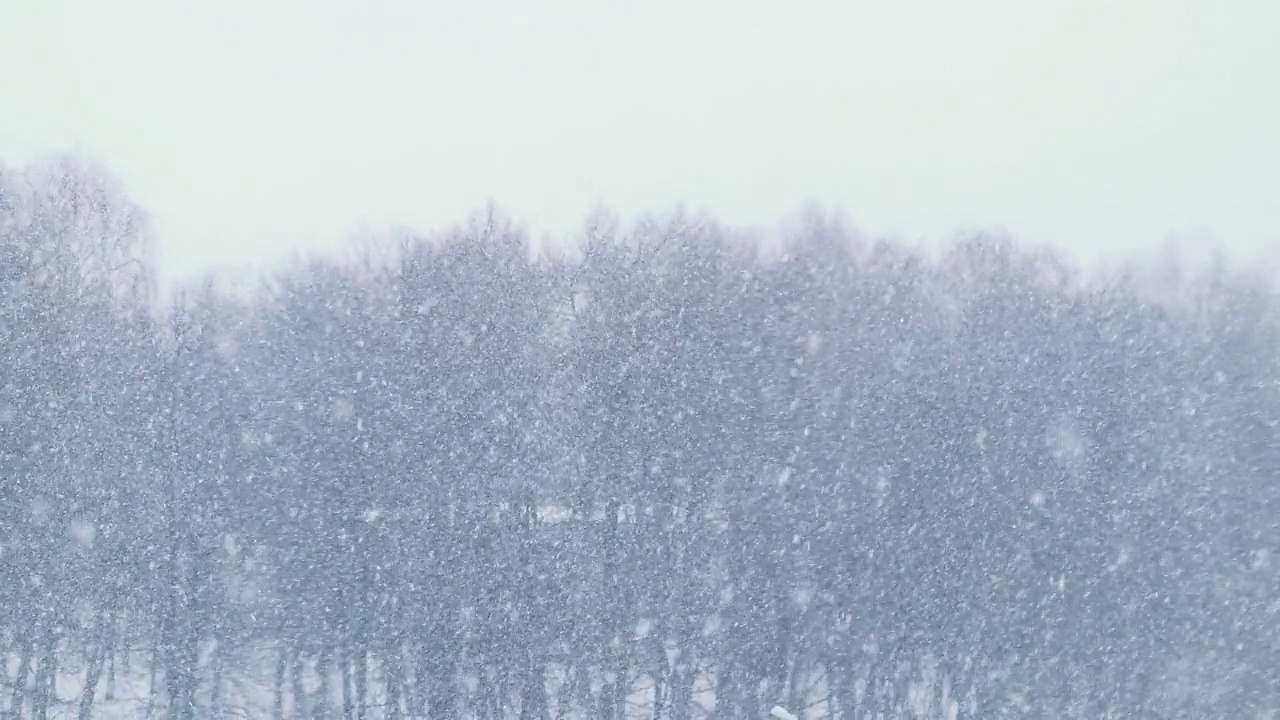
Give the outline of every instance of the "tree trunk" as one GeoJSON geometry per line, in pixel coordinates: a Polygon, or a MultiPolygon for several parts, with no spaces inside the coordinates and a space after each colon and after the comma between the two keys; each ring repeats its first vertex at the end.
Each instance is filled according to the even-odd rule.
{"type": "MultiPolygon", "coordinates": [[[[457,708],[455,667],[452,661],[446,658],[437,658],[437,662],[429,663],[432,667],[432,672],[429,678],[425,678],[429,685],[428,690],[429,700],[428,717],[433,719],[452,720],[457,717],[457,708]]],[[[483,681],[483,669],[481,673],[483,681]]],[[[420,677],[419,682],[424,680],[420,677]]]]}
{"type": "Polygon", "coordinates": [[[809,665],[804,661],[799,652],[795,652],[794,660],[790,664],[787,681],[787,688],[784,707],[807,707],[809,702],[809,691],[813,679],[808,675],[812,672],[809,665]]]}
{"type": "Polygon", "coordinates": [[[179,627],[169,642],[165,672],[171,715],[177,720],[189,720],[194,714],[194,691],[198,654],[185,627],[179,627]]]}
{"type": "Polygon", "coordinates": [[[331,647],[326,643],[321,648],[317,662],[317,673],[319,677],[319,697],[315,709],[315,718],[326,718],[330,702],[331,688],[330,674],[331,670],[331,647]]]}
{"type": "Polygon", "coordinates": [[[160,670],[160,663],[159,658],[161,650],[157,649],[153,649],[151,653],[151,664],[148,681],[149,685],[145,712],[145,716],[148,720],[154,716],[155,705],[157,689],[158,685],[157,680],[160,670]]]}
{"type": "Polygon", "coordinates": [[[531,667],[527,669],[521,693],[521,701],[520,720],[547,720],[547,703],[545,683],[545,670],[541,667],[541,663],[531,663],[531,667]]]}
{"type": "Polygon", "coordinates": [[[663,718],[666,708],[666,692],[668,688],[667,683],[671,671],[663,638],[667,635],[664,624],[663,631],[653,633],[653,640],[655,657],[654,666],[651,673],[653,684],[653,699],[652,718],[663,718]]]}
{"type": "Polygon", "coordinates": [[[362,640],[359,644],[359,650],[355,660],[355,675],[354,679],[356,692],[356,714],[357,720],[364,720],[366,709],[368,705],[367,693],[368,689],[368,671],[369,653],[366,643],[362,640]]]}
{"type": "Polygon", "coordinates": [[[32,707],[32,720],[47,720],[50,697],[56,693],[56,641],[50,632],[43,646],[38,652],[35,679],[35,684],[31,699],[32,707]]]}
{"type": "Polygon", "coordinates": [[[741,713],[735,674],[732,667],[727,666],[716,678],[715,703],[714,717],[721,718],[738,718],[741,713]]]}
{"type": "Polygon", "coordinates": [[[86,672],[86,678],[82,689],[78,712],[79,720],[90,720],[96,694],[96,690],[103,667],[107,648],[106,636],[108,631],[106,627],[107,619],[106,613],[102,613],[99,618],[86,672]]]}
{"type": "Polygon", "coordinates": [[[212,673],[210,696],[210,712],[213,720],[218,720],[223,717],[224,713],[222,690],[224,660],[223,655],[224,650],[223,643],[219,641],[215,641],[210,660],[212,667],[212,673]]]}
{"type": "Polygon", "coordinates": [[[565,678],[558,690],[556,700],[556,711],[555,720],[566,720],[569,712],[569,707],[573,700],[577,674],[576,664],[569,664],[564,667],[565,678]]]}
{"type": "Polygon", "coordinates": [[[489,674],[485,672],[485,668],[481,666],[478,676],[478,680],[476,689],[475,704],[479,712],[479,717],[503,717],[503,711],[501,699],[501,692],[494,687],[495,682],[489,678],[489,674]]]}
{"type": "Polygon", "coordinates": [[[25,700],[26,687],[30,670],[33,646],[29,636],[24,632],[21,647],[21,652],[17,677],[14,682],[10,708],[16,717],[21,717],[25,700]]]}
{"type": "Polygon", "coordinates": [[[692,699],[692,678],[686,676],[677,669],[672,672],[668,685],[670,689],[670,699],[669,704],[671,708],[670,716],[672,720],[690,720],[692,699]]]}
{"type": "Polygon", "coordinates": [[[351,664],[351,657],[349,649],[343,648],[340,652],[341,659],[340,663],[341,669],[343,716],[348,720],[354,719],[354,701],[352,689],[351,664]]]}
{"type": "Polygon", "coordinates": [[[623,720],[626,715],[626,705],[629,687],[628,676],[628,669],[624,657],[620,654],[615,666],[616,679],[613,688],[612,707],[613,717],[623,720]]]}
{"type": "MultiPolygon", "coordinates": [[[[127,642],[127,636],[123,629],[125,625],[121,622],[121,613],[109,610],[106,614],[108,618],[105,638],[106,642],[107,677],[104,692],[104,699],[109,702],[115,700],[117,665],[117,653],[124,652],[127,660],[128,647],[127,642]]],[[[125,669],[127,673],[127,663],[125,669]]]]}
{"type": "Polygon", "coordinates": [[[402,669],[401,658],[395,643],[388,643],[384,652],[383,671],[387,695],[386,701],[387,707],[386,716],[392,720],[400,720],[402,715],[401,704],[402,669]]]}
{"type": "Polygon", "coordinates": [[[123,676],[127,678],[131,673],[131,665],[133,660],[132,655],[132,649],[129,645],[127,631],[127,624],[121,626],[126,629],[122,631],[123,645],[121,657],[121,666],[120,671],[123,676]]]}
{"type": "Polygon", "coordinates": [[[284,698],[285,684],[288,667],[288,655],[287,650],[283,647],[279,647],[277,651],[277,663],[274,690],[274,696],[273,717],[277,720],[284,720],[284,698]]]}
{"type": "Polygon", "coordinates": [[[294,653],[291,671],[292,701],[292,711],[290,716],[296,718],[303,717],[308,703],[302,678],[304,663],[300,650],[294,653]]]}
{"type": "Polygon", "coordinates": [[[113,645],[108,651],[107,656],[107,671],[106,686],[104,690],[104,694],[105,700],[109,702],[115,700],[116,668],[116,653],[113,645]]]}

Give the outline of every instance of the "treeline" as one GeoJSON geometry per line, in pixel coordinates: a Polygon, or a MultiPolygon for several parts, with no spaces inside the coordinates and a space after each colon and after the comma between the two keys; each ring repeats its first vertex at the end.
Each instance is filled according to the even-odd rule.
{"type": "Polygon", "coordinates": [[[1273,286],[1220,268],[1191,278],[1134,273],[1086,279],[1050,254],[979,237],[933,258],[901,244],[865,241],[817,216],[778,245],[761,246],[709,221],[679,217],[622,231],[604,221],[589,225],[570,255],[532,257],[526,236],[490,215],[439,238],[413,238],[363,262],[313,261],[241,295],[193,286],[159,308],[145,265],[145,218],[94,171],[66,162],[0,174],[0,650],[0,709],[13,717],[96,716],[112,707],[163,717],[674,718],[763,718],[774,703],[814,717],[1264,717],[1280,708],[1280,522],[1280,328],[1273,286]]]}

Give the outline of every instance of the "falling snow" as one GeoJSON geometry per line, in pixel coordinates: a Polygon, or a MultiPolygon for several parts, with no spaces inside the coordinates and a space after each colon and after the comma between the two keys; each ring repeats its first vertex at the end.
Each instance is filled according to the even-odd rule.
{"type": "Polygon", "coordinates": [[[486,214],[441,237],[400,238],[357,259],[309,261],[254,286],[224,278],[158,295],[136,258],[148,258],[144,216],[94,171],[59,165],[0,174],[0,658],[0,713],[29,717],[725,718],[1274,717],[1280,710],[1280,525],[1280,325],[1271,285],[1218,267],[1172,288],[1133,271],[1084,277],[1048,255],[1004,241],[970,240],[931,256],[893,243],[865,244],[817,215],[772,255],[705,218],[674,217],[583,240],[575,254],[538,255],[520,230],[486,214]]]}

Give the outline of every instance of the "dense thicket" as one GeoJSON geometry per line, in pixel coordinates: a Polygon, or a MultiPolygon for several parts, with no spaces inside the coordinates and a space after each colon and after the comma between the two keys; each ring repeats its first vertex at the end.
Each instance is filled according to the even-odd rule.
{"type": "Polygon", "coordinates": [[[1085,280],[1053,257],[987,238],[963,242],[936,258],[893,243],[860,243],[838,225],[815,218],[771,253],[709,222],[677,218],[623,232],[598,222],[582,234],[575,257],[532,260],[523,234],[486,215],[446,237],[408,240],[380,263],[317,262],[280,276],[247,299],[194,288],[156,313],[140,259],[146,235],[140,215],[92,171],[68,163],[0,175],[0,647],[8,661],[0,683],[0,710],[28,717],[116,708],[182,718],[239,715],[463,718],[761,717],[775,702],[822,717],[1261,717],[1280,708],[1280,579],[1273,556],[1280,543],[1280,328],[1272,286],[1222,269],[1150,287],[1133,274],[1085,280]]]}

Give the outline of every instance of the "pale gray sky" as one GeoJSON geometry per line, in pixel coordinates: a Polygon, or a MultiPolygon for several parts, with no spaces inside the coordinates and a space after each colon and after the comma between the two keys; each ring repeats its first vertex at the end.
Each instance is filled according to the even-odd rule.
{"type": "Polygon", "coordinates": [[[158,222],[164,271],[179,277],[215,263],[269,260],[292,247],[329,243],[362,222],[437,228],[459,220],[491,199],[539,232],[569,233],[598,202],[627,215],[685,204],[733,223],[772,226],[811,198],[840,210],[863,232],[937,241],[975,228],[1002,229],[1028,241],[1055,243],[1085,256],[1160,246],[1169,236],[1220,242],[1244,258],[1280,241],[1280,3],[1273,0],[921,1],[471,0],[467,2],[295,0],[224,2],[165,0],[0,0],[0,158],[19,164],[51,151],[82,149],[114,170],[158,222]]]}

